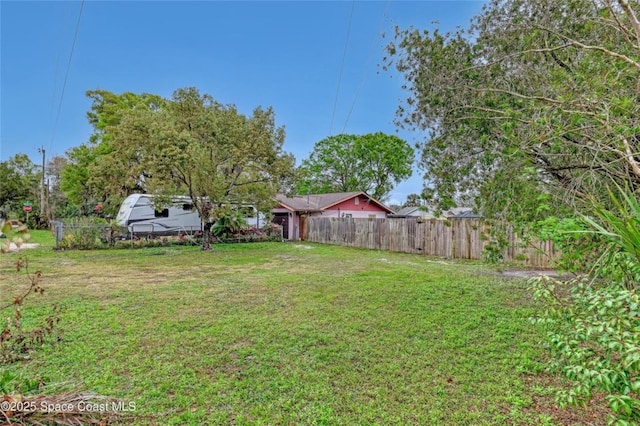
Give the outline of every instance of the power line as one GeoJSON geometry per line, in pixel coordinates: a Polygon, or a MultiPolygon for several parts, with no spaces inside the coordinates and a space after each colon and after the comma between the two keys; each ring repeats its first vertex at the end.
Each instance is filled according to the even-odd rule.
{"type": "MultiPolygon", "coordinates": [[[[343,134],[346,130],[346,128],[351,116],[363,85],[366,75],[367,68],[370,62],[374,52],[376,43],[378,39],[377,34],[373,41],[370,49],[369,54],[364,67],[361,79],[358,85],[354,99],[346,119],[342,132],[343,134]]],[[[387,0],[386,4],[380,23],[378,34],[381,34],[383,30],[385,22],[391,2],[391,0],[387,0]]]]}
{"type": "Polygon", "coordinates": [[[57,130],[62,105],[71,65],[76,42],[78,34],[84,5],[85,1],[82,0],[78,17],[76,24],[74,36],[65,74],[65,75],[60,97],[53,129],[50,143],[50,147],[49,152],[51,152],[53,144],[57,130]]]}
{"type": "Polygon", "coordinates": [[[334,104],[330,126],[329,136],[332,136],[333,126],[337,105],[338,99],[341,83],[342,77],[346,56],[351,27],[352,20],[355,4],[355,0],[352,0],[352,5],[349,17],[348,25],[343,54],[341,67],[340,70],[337,89],[334,104]]]}
{"type": "Polygon", "coordinates": [[[60,65],[62,53],[62,47],[64,43],[64,31],[66,27],[66,23],[71,17],[71,9],[67,9],[67,13],[61,21],[60,20],[59,37],[60,41],[59,46],[57,53],[55,70],[53,82],[53,90],[51,96],[50,111],[50,115],[49,119],[53,130],[54,116],[54,112],[56,104],[57,94],[57,87],[59,79],[60,71],[61,66],[60,65]]]}

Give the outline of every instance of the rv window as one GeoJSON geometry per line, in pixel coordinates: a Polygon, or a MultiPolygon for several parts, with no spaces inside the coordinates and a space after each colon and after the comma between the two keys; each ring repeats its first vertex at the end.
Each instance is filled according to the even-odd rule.
{"type": "Polygon", "coordinates": [[[160,210],[162,211],[155,210],[155,217],[169,217],[169,210],[165,208],[166,209],[160,210]]]}
{"type": "Polygon", "coordinates": [[[183,204],[182,208],[184,209],[182,210],[188,211],[192,211],[193,209],[193,205],[191,204],[183,204]]]}
{"type": "Polygon", "coordinates": [[[246,217],[251,218],[255,217],[255,209],[252,207],[246,206],[242,206],[244,207],[240,207],[239,211],[242,216],[246,217]]]}

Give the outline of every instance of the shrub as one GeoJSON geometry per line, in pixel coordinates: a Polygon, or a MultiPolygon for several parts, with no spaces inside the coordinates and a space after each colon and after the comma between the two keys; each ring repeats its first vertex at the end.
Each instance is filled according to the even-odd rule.
{"type": "Polygon", "coordinates": [[[231,211],[220,216],[211,229],[212,235],[220,239],[230,238],[240,233],[245,228],[247,228],[247,222],[240,212],[231,211]]]}
{"type": "Polygon", "coordinates": [[[114,240],[112,226],[108,224],[106,220],[94,217],[81,217],[68,220],[64,222],[64,237],[59,243],[60,249],[75,249],[86,250],[102,248],[113,245],[114,240]]]}
{"type": "Polygon", "coordinates": [[[554,243],[554,247],[559,250],[560,254],[556,264],[557,269],[570,272],[578,272],[588,270],[597,261],[601,248],[604,243],[603,238],[599,235],[589,232],[590,225],[583,219],[579,217],[560,218],[553,216],[535,223],[532,228],[532,234],[541,241],[550,240],[554,243]]]}
{"type": "Polygon", "coordinates": [[[543,326],[547,334],[548,346],[554,356],[548,366],[551,372],[560,372],[572,382],[572,387],[567,391],[560,392],[557,397],[560,404],[585,404],[597,390],[604,393],[612,413],[611,423],[623,425],[640,422],[640,298],[637,291],[628,289],[624,286],[596,282],[590,277],[577,278],[564,283],[548,277],[541,277],[533,280],[535,298],[546,303],[543,312],[535,321],[543,326]]]}
{"type": "MultiPolygon", "coordinates": [[[[564,283],[548,278],[537,279],[532,282],[535,298],[545,304],[540,316],[533,320],[543,326],[547,333],[549,347],[553,355],[549,366],[550,370],[563,373],[573,384],[572,388],[558,395],[559,402],[573,404],[586,403],[595,392],[604,392],[611,411],[610,423],[621,425],[638,424],[640,420],[640,298],[638,294],[640,278],[640,204],[630,191],[617,188],[617,193],[609,191],[614,211],[594,203],[593,211],[596,217],[581,217],[586,229],[567,231],[567,238],[584,237],[600,242],[599,256],[595,258],[588,274],[564,283]]],[[[598,253],[593,246],[591,252],[598,253]]]]}

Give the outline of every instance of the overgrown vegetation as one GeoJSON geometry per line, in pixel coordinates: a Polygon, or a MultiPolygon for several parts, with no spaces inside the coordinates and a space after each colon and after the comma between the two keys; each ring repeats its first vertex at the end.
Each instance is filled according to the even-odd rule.
{"type": "MultiPolygon", "coordinates": [[[[189,234],[185,233],[168,236],[156,236],[142,233],[131,235],[113,222],[109,223],[101,218],[81,218],[66,221],[62,224],[63,230],[63,237],[58,242],[58,248],[62,250],[89,250],[115,248],[120,249],[147,248],[192,245],[202,244],[202,233],[189,234]]],[[[247,226],[246,221],[241,215],[222,216],[212,227],[212,233],[214,237],[213,243],[234,243],[282,241],[282,231],[279,225],[268,224],[261,228],[247,226]]]]}
{"type": "MultiPolygon", "coordinates": [[[[536,320],[547,330],[549,344],[553,357],[549,366],[552,371],[561,372],[574,383],[573,388],[558,395],[560,403],[587,403],[597,391],[604,393],[611,409],[610,424],[627,425],[640,423],[640,294],[640,204],[632,193],[618,187],[615,192],[609,191],[611,202],[618,210],[612,211],[599,204],[594,209],[598,218],[583,217],[583,222],[591,228],[583,231],[574,231],[568,235],[593,236],[604,242],[605,246],[600,256],[591,267],[589,275],[581,276],[564,283],[550,279],[539,279],[534,282],[534,290],[537,299],[545,303],[544,313],[536,320]]],[[[595,252],[590,248],[589,253],[595,252]]]]}
{"type": "Polygon", "coordinates": [[[0,339],[0,362],[5,363],[12,362],[23,359],[28,359],[33,351],[49,342],[56,341],[57,325],[61,319],[59,306],[54,304],[49,314],[39,320],[39,325],[24,327],[22,312],[25,299],[32,294],[44,294],[44,289],[41,285],[41,270],[30,274],[26,258],[16,260],[16,269],[19,274],[22,270],[29,284],[24,292],[15,296],[12,302],[0,307],[0,313],[13,308],[12,316],[7,318],[0,339]]]}
{"type": "MultiPolygon", "coordinates": [[[[524,237],[537,235],[552,239],[563,252],[559,268],[587,274],[566,283],[541,279],[534,287],[544,311],[538,321],[546,327],[552,352],[551,368],[572,380],[575,385],[559,399],[564,402],[576,403],[589,400],[594,393],[604,392],[611,408],[611,423],[636,424],[640,419],[639,403],[640,323],[637,292],[640,279],[640,208],[637,199],[640,188],[640,105],[637,85],[640,78],[640,3],[636,0],[579,0],[556,1],[491,0],[466,28],[450,33],[410,28],[397,28],[385,62],[403,74],[409,92],[406,103],[398,108],[398,125],[430,133],[420,147],[427,186],[422,194],[443,209],[462,202],[473,202],[487,219],[499,225],[524,237]],[[608,188],[618,188],[614,195],[608,188]]],[[[498,261],[505,239],[495,234],[487,256],[498,261]]]]}
{"type": "Polygon", "coordinates": [[[63,237],[59,244],[59,248],[64,250],[69,249],[89,250],[109,247],[113,247],[119,231],[118,227],[108,223],[105,219],[94,217],[78,217],[65,220],[63,224],[63,237]]]}
{"type": "MultiPolygon", "coordinates": [[[[28,285],[18,294],[14,294],[13,299],[5,304],[0,304],[0,310],[5,320],[0,337],[0,362],[5,364],[23,359],[28,359],[33,351],[48,342],[56,339],[56,326],[60,320],[59,309],[55,304],[51,313],[40,319],[37,324],[25,326],[22,312],[25,301],[29,296],[36,294],[42,295],[44,291],[41,282],[42,275],[41,271],[30,272],[27,259],[22,257],[15,260],[15,270],[19,275],[22,271],[28,285]],[[8,310],[13,310],[12,315],[5,318],[4,313],[8,310]]],[[[0,221],[0,230],[6,239],[1,250],[4,255],[9,252],[14,245],[17,251],[30,237],[29,229],[24,225],[19,225],[14,228],[10,222],[0,221]]]]}
{"type": "Polygon", "coordinates": [[[606,186],[614,183],[636,189],[640,186],[640,165],[637,154],[640,104],[638,100],[637,82],[640,75],[639,46],[637,41],[640,37],[639,4],[637,0],[579,0],[555,1],[491,0],[467,27],[444,34],[437,29],[396,28],[395,36],[387,48],[386,66],[396,68],[404,77],[408,98],[397,110],[397,125],[428,133],[420,145],[422,165],[425,171],[425,197],[445,209],[460,202],[473,202],[486,218],[504,220],[515,226],[526,227],[549,216],[570,217],[575,209],[588,210],[592,196],[606,204],[606,186]]]}
{"type": "MultiPolygon", "coordinates": [[[[19,256],[15,261],[15,271],[21,277],[26,277],[27,286],[12,298],[10,302],[0,301],[0,313],[6,318],[0,334],[0,362],[5,368],[0,376],[0,423],[10,425],[21,425],[46,424],[69,425],[86,424],[105,425],[115,417],[126,418],[120,413],[114,412],[113,407],[121,407],[121,401],[89,393],[80,394],[72,390],[50,389],[40,375],[34,373],[27,362],[37,356],[37,352],[45,350],[61,340],[60,326],[62,308],[56,303],[49,309],[35,307],[37,303],[24,304],[26,300],[32,301],[31,295],[43,295],[45,291],[41,284],[42,271],[30,272],[27,259],[19,256]],[[8,370],[9,365],[21,365],[25,370],[14,373],[8,370]],[[7,318],[3,315],[9,310],[13,310],[7,318]]],[[[0,229],[7,240],[2,249],[2,253],[6,254],[10,251],[12,242],[18,250],[24,242],[31,238],[27,226],[21,225],[14,229],[9,222],[0,221],[0,229]]],[[[12,294],[3,284],[14,281],[5,277],[0,282],[3,288],[2,296],[12,294]]],[[[23,283],[18,279],[19,287],[11,286],[11,290],[22,287],[23,283]]]]}
{"type": "Polygon", "coordinates": [[[596,393],[604,394],[611,410],[610,424],[623,425],[637,424],[640,419],[640,299],[637,292],[615,285],[598,283],[587,277],[582,277],[563,282],[548,278],[535,279],[535,297],[545,303],[545,309],[536,322],[547,330],[549,347],[553,355],[548,367],[551,371],[561,373],[574,383],[570,389],[559,392],[557,398],[560,404],[588,404],[596,393]]]}

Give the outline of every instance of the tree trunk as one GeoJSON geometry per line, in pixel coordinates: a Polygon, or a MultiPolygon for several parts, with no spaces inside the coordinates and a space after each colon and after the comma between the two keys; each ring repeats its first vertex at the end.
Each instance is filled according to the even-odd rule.
{"type": "Polygon", "coordinates": [[[203,232],[203,237],[202,250],[211,250],[211,245],[212,235],[211,231],[213,224],[208,222],[204,223],[203,232]]]}

